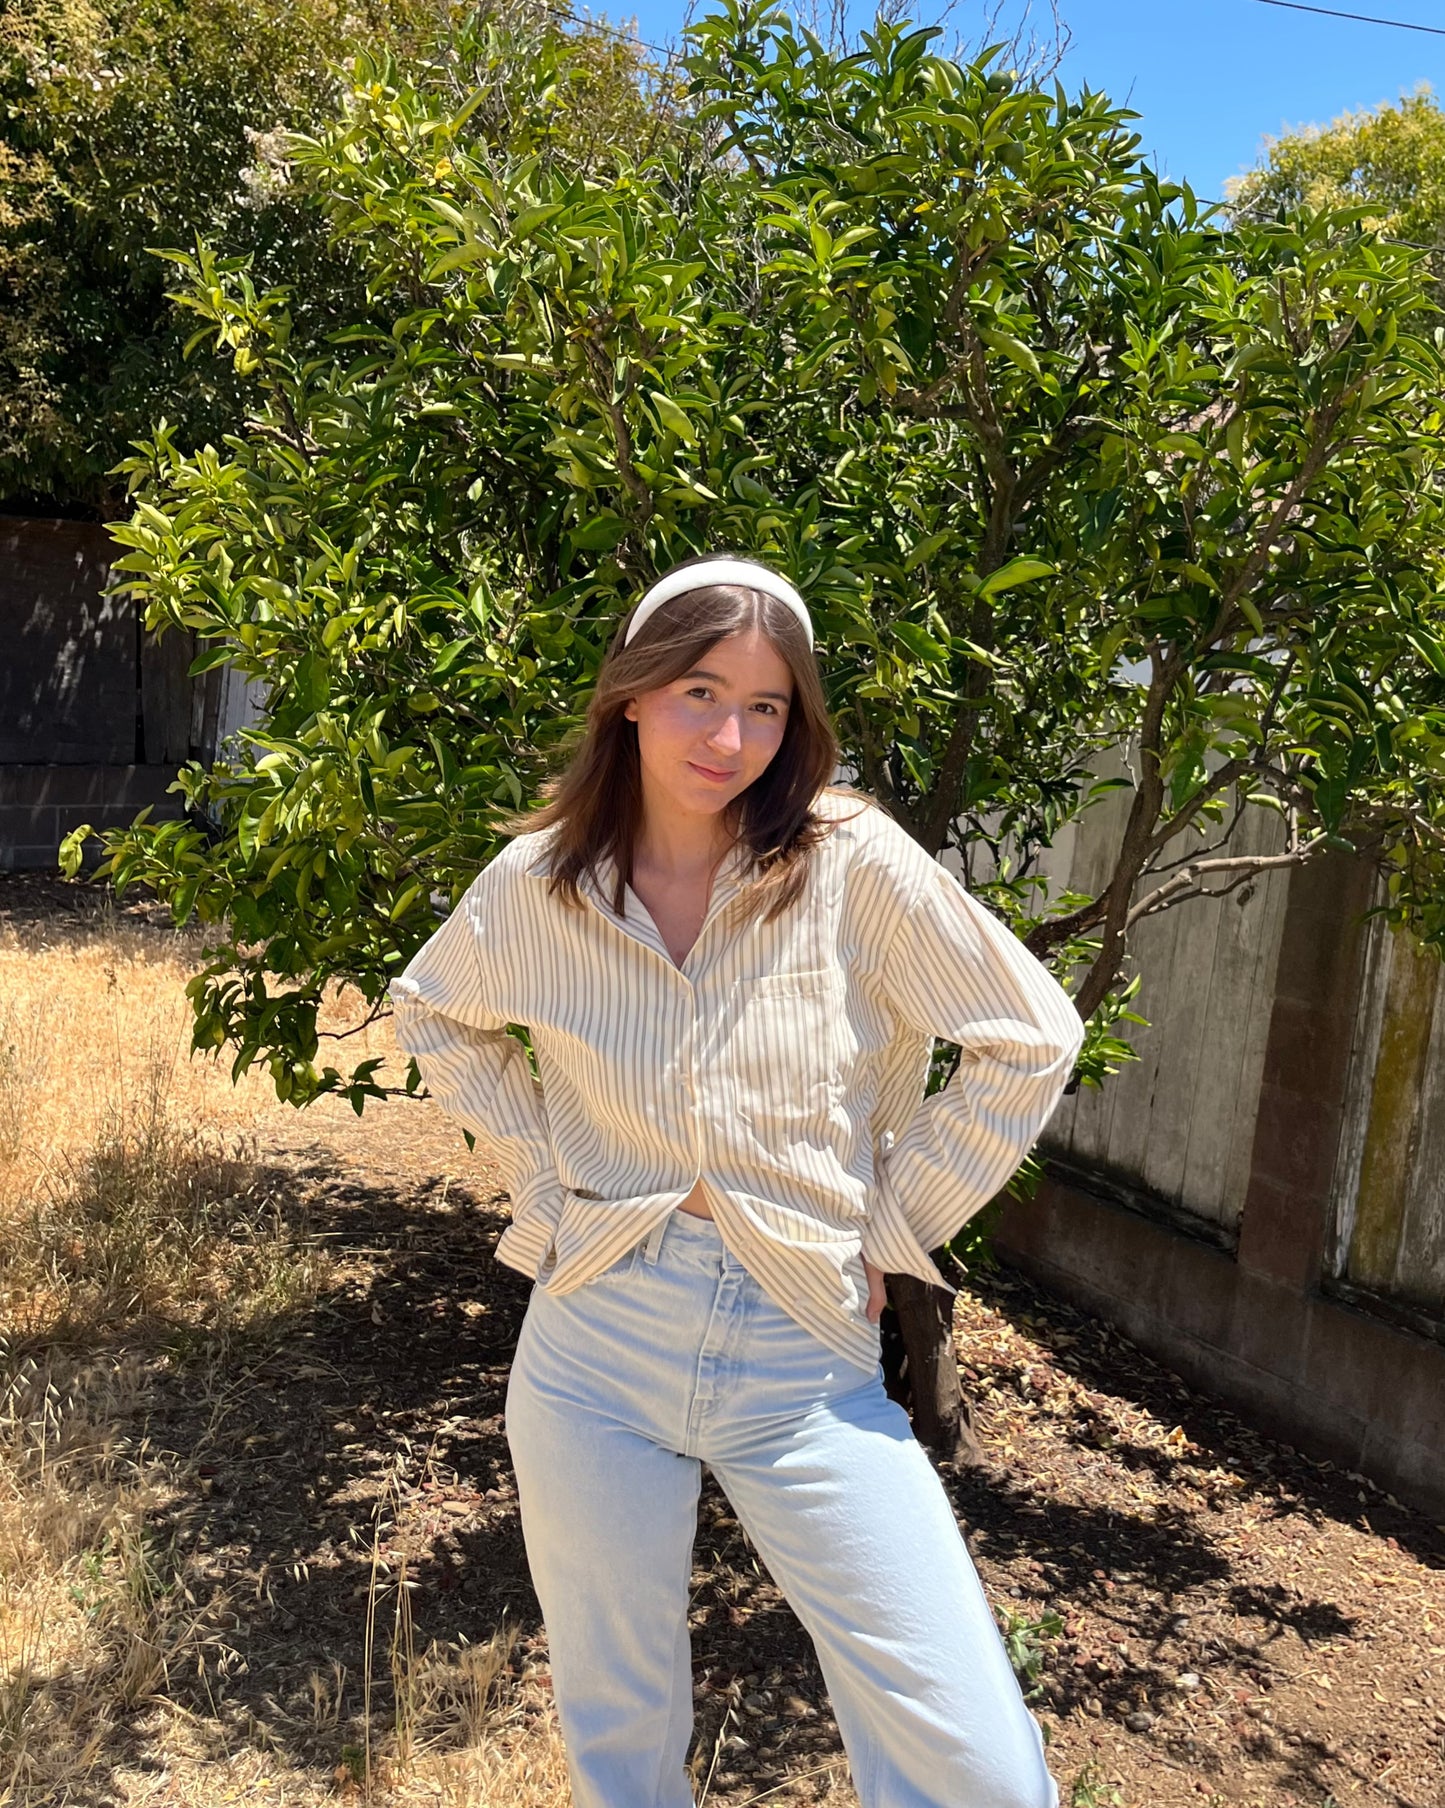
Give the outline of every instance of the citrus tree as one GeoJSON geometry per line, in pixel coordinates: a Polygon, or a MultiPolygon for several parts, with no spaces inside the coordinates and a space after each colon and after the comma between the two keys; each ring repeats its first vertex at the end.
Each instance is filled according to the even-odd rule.
{"type": "MultiPolygon", "coordinates": [[[[835,56],[773,6],[732,1],[689,29],[689,110],[581,169],[558,119],[570,45],[564,33],[475,20],[460,34],[444,80],[404,75],[390,59],[358,57],[338,118],[288,147],[291,179],[365,268],[371,319],[298,347],[292,293],[263,287],[204,245],[175,258],[177,297],[255,396],[247,428],[191,453],[164,423],[124,463],[135,510],[117,532],[125,577],[155,624],[176,623],[265,686],[265,710],[232,759],[180,774],[188,816],[107,837],[107,871],[215,927],[212,955],[192,985],[196,1045],[267,1065],[283,1098],[380,1092],[376,1063],[347,1064],[316,1028],[324,988],[342,981],[379,1013],[386,985],[497,846],[495,824],[559,757],[618,616],[655,572],[687,553],[723,545],[776,561],[808,595],[849,764],[931,854],[956,853],[977,889],[1059,973],[1090,1027],[1079,1077],[1097,1082],[1120,1056],[1130,932],[1139,915],[1234,882],[1267,858],[1302,862],[1330,844],[1365,848],[1392,873],[1392,912],[1440,944],[1445,658],[1438,591],[1441,350],[1419,256],[1327,211],[1226,226],[1146,168],[1125,114],[1101,96],[1017,84],[987,55],[965,64],[930,55],[931,32],[878,21],[855,55],[835,56]],[[1124,744],[1134,755],[1129,816],[1110,876],[1095,896],[1050,892],[1039,855],[1099,797],[1098,754],[1124,744]],[[1239,853],[1231,830],[1248,807],[1283,816],[1281,855],[1239,853]]],[[[950,1455],[965,1437],[943,1293],[891,1276],[918,1432],[950,1455]]]]}
{"type": "MultiPolygon", "coordinates": [[[[293,286],[292,337],[312,342],[332,327],[355,324],[365,305],[365,275],[345,241],[328,241],[324,216],[295,197],[282,148],[287,129],[312,128],[335,113],[345,81],[343,62],[356,42],[390,49],[406,67],[435,68],[462,8],[451,0],[186,0],[12,0],[0,18],[0,499],[114,515],[130,511],[112,466],[164,412],[187,448],[216,436],[245,415],[250,392],[227,360],[184,349],[191,329],[167,299],[168,274],[154,249],[193,245],[198,233],[219,256],[248,256],[257,281],[293,286]]],[[[576,36],[564,118],[581,162],[594,142],[633,134],[644,119],[641,46],[585,26],[576,36]]],[[[537,16],[537,0],[502,0],[518,17],[537,16]]]]}

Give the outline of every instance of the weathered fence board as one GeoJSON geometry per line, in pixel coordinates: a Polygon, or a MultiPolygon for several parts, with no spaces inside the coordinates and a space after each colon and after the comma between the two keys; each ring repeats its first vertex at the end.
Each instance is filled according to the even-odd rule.
{"type": "Polygon", "coordinates": [[[181,806],[167,789],[178,768],[191,758],[211,762],[223,741],[256,715],[257,693],[237,673],[220,666],[192,679],[195,636],[175,629],[158,638],[142,631],[132,599],[105,592],[116,547],[102,524],[0,516],[0,758],[0,869],[52,867],[60,838],[83,821],[98,827],[119,827],[145,806],[159,815],[174,814],[181,806]]]}
{"type": "Polygon", "coordinates": [[[1371,931],[1363,989],[1351,1057],[1335,1187],[1337,1213],[1332,1270],[1337,1280],[1438,1321],[1445,1317],[1445,983],[1437,957],[1417,950],[1407,935],[1392,931],[1377,917],[1371,931]]]}
{"type": "MultiPolygon", "coordinates": [[[[1126,1065],[1101,1091],[1084,1087],[1064,1101],[1044,1136],[1045,1149],[1231,1233],[1237,1229],[1254,1130],[1287,882],[1283,871],[1267,870],[1224,898],[1188,900],[1138,924],[1132,938],[1133,959],[1142,977],[1140,1008],[1150,1027],[1125,1029],[1140,1058],[1126,1065]]],[[[1133,793],[1111,792],[1088,813],[1072,838],[1055,849],[1049,868],[1055,884],[1096,892],[1105,880],[1122,835],[1133,793]]],[[[1282,846],[1283,824],[1271,811],[1247,809],[1229,841],[1230,851],[1268,854],[1282,846]]]]}
{"type": "Polygon", "coordinates": [[[101,594],[115,549],[103,525],[0,517],[0,630],[6,655],[0,662],[0,764],[38,762],[129,765],[137,760],[136,691],[137,629],[131,604],[101,594]]]}

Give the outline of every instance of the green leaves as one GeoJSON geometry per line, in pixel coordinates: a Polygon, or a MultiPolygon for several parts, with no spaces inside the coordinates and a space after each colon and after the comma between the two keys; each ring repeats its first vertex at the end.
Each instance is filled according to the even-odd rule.
{"type": "Polygon", "coordinates": [[[733,1],[689,28],[690,119],[604,161],[562,141],[557,100],[581,83],[580,48],[557,35],[474,21],[457,53],[475,81],[359,56],[337,117],[294,147],[293,179],[367,294],[321,343],[298,343],[295,314],[308,301],[199,246],[174,266],[214,348],[247,354],[247,427],[194,452],[163,422],[121,466],[133,500],[121,566],[153,624],[179,624],[264,689],[264,711],[232,759],[179,781],[206,826],[144,823],[108,840],[112,870],[225,930],[195,996],[200,1042],[267,1063],[285,1097],[369,1086],[321,1064],[312,1032],[323,988],[344,981],[371,1003],[496,846],[499,813],[523,805],[561,755],[618,618],[650,575],[692,551],[736,547],[776,562],[808,595],[847,764],[931,853],[954,849],[969,881],[1067,977],[1091,1025],[1080,1077],[1095,1083],[1127,1057],[1127,943],[1100,933],[1101,899],[1231,829],[1219,774],[1280,810],[1298,847],[1323,832],[1369,845],[1398,875],[1392,908],[1444,941],[1445,723],[1439,348],[1419,256],[1323,212],[1230,227],[1142,164],[1127,113],[1098,95],[1035,91],[932,54],[933,33],[878,20],[858,55],[834,60],[775,8],[733,1]],[[1141,833],[1091,896],[1049,895],[1039,855],[1114,782],[1134,790],[1141,833]],[[1129,779],[1100,779],[1100,759],[1124,749],[1129,779]]]}
{"type": "Polygon", "coordinates": [[[1055,567],[1046,560],[1027,557],[1016,557],[990,573],[980,585],[978,594],[981,598],[988,599],[1021,585],[1054,575],[1055,567]]]}
{"type": "Polygon", "coordinates": [[[662,428],[676,434],[691,446],[697,442],[697,433],[685,410],[677,403],[660,390],[649,390],[648,398],[662,428]]]}

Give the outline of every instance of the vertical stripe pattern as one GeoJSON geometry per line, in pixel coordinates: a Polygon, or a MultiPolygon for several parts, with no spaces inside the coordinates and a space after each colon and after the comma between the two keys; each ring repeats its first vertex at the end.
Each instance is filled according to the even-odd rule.
{"type": "Polygon", "coordinates": [[[770,924],[745,909],[751,878],[742,854],[718,871],[699,937],[679,965],[630,887],[621,916],[610,909],[611,870],[586,883],[581,910],[548,893],[546,830],[517,836],[492,861],[391,988],[398,1038],[443,1109],[492,1147],[509,1185],[513,1209],[496,1254],[554,1295],[588,1284],[641,1239],[702,1181],[721,1236],[775,1303],[832,1349],[865,1367],[877,1362],[879,1329],[867,1320],[863,1255],[883,1269],[940,1282],[927,1251],[946,1241],[1005,1184],[1053,1110],[1076,1060],[1083,1029],[1064,990],[1019,941],[884,813],[854,792],[830,786],[815,807],[830,822],[799,901],[770,924]],[[922,1096],[934,1037],[958,1043],[963,1054],[951,1084],[927,1100],[922,1096]],[[535,1082],[509,1023],[528,1026],[541,1078],[535,1082]]]}

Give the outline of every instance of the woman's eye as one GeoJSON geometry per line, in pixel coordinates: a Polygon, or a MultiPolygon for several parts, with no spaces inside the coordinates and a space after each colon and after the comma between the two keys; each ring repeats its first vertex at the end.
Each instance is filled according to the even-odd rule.
{"type": "MultiPolygon", "coordinates": [[[[699,684],[687,688],[683,694],[688,697],[695,697],[711,701],[713,696],[710,686],[699,684]]],[[[770,702],[763,700],[753,706],[754,708],[775,716],[780,714],[778,706],[770,702]]]]}

